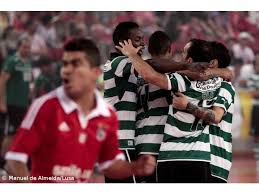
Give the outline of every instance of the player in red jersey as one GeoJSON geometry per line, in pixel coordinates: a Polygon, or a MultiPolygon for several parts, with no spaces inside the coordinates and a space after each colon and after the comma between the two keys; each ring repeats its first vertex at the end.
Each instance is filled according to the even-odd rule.
{"type": "Polygon", "coordinates": [[[99,51],[95,44],[90,40],[82,38],[70,40],[64,47],[63,62],[61,73],[63,85],[55,90],[35,100],[26,115],[20,127],[13,143],[5,157],[7,161],[6,169],[9,174],[9,179],[16,181],[49,182],[88,182],[92,172],[94,165],[98,162],[101,171],[108,177],[118,179],[125,178],[134,174],[138,176],[144,176],[149,175],[154,171],[155,165],[155,159],[150,156],[144,156],[131,163],[124,160],[124,156],[119,150],[117,136],[118,123],[116,115],[114,111],[103,99],[96,89],[96,81],[101,72],[99,67],[100,61],[100,56],[99,51]],[[30,173],[26,165],[29,157],[31,158],[32,167],[30,173]]]}

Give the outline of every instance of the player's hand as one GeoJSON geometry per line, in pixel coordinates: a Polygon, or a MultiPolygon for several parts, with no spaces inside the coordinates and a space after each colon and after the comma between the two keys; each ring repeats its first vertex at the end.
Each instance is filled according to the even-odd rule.
{"type": "Polygon", "coordinates": [[[204,72],[194,71],[186,70],[182,70],[184,71],[177,71],[177,73],[184,75],[188,76],[186,77],[193,79],[191,80],[196,80],[200,81],[207,80],[205,79],[206,77],[204,76],[204,72]]]}
{"type": "Polygon", "coordinates": [[[197,79],[194,80],[204,81],[212,78],[213,78],[213,74],[212,69],[209,68],[201,72],[196,72],[197,74],[197,79]]]}
{"type": "Polygon", "coordinates": [[[187,106],[188,102],[188,101],[187,97],[183,94],[179,92],[177,92],[177,93],[173,95],[172,103],[173,107],[179,110],[185,110],[187,106]]]}
{"type": "Polygon", "coordinates": [[[133,174],[137,176],[146,176],[150,175],[154,172],[156,164],[156,160],[153,156],[149,155],[141,155],[138,159],[138,160],[132,163],[132,166],[133,174]]]}
{"type": "Polygon", "coordinates": [[[129,39],[128,41],[124,40],[123,42],[119,42],[120,46],[115,46],[116,48],[122,52],[122,54],[126,55],[127,56],[133,55],[138,53],[140,49],[141,50],[144,47],[140,46],[137,48],[136,48],[132,45],[132,41],[129,39]]]}
{"type": "Polygon", "coordinates": [[[207,63],[209,62],[195,62],[190,64],[188,69],[192,71],[198,71],[202,72],[209,68],[213,67],[214,65],[214,63],[213,62],[207,63]]]}

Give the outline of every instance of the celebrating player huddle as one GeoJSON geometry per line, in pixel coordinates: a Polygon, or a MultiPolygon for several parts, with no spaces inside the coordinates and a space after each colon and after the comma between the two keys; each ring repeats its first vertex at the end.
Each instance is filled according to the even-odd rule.
{"type": "MultiPolygon", "coordinates": [[[[105,182],[110,183],[122,182],[127,183],[140,182],[155,183],[190,183],[227,182],[232,160],[232,139],[231,130],[235,91],[231,83],[232,73],[226,68],[230,63],[230,56],[227,48],[219,42],[210,42],[198,39],[192,39],[185,45],[181,62],[174,61],[171,47],[172,43],[169,37],[162,31],[154,32],[149,39],[148,50],[152,58],[147,60],[142,60],[141,55],[145,46],[143,34],[138,24],[131,22],[122,22],[116,26],[113,35],[113,41],[117,52],[111,53],[110,60],[104,65],[104,100],[95,88],[98,77],[101,73],[100,66],[100,54],[95,44],[90,40],[82,38],[76,38],[65,44],[61,67],[62,86],[33,102],[20,126],[10,149],[5,155],[7,172],[11,175],[18,176],[73,177],[73,179],[43,179],[48,182],[89,182],[96,162],[100,170],[105,176],[105,182]],[[27,160],[31,159],[31,171],[27,167],[27,160]]],[[[43,180],[32,179],[37,183],[43,180]]]]}

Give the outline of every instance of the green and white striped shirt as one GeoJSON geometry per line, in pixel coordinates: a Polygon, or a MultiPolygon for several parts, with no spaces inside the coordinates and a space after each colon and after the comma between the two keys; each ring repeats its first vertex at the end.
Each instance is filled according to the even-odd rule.
{"type": "Polygon", "coordinates": [[[130,60],[125,56],[120,56],[113,59],[112,61],[108,61],[104,66],[104,96],[105,100],[115,108],[117,113],[118,119],[120,123],[120,127],[118,131],[118,137],[121,149],[135,149],[134,145],[135,129],[136,114],[137,104],[137,78],[134,74],[134,69],[132,64],[130,60]]]}
{"type": "Polygon", "coordinates": [[[211,162],[210,167],[212,176],[220,178],[227,181],[229,173],[232,163],[232,119],[234,111],[234,102],[235,90],[230,82],[223,81],[217,98],[213,105],[214,106],[220,107],[224,109],[225,113],[222,118],[222,120],[219,124],[215,125],[216,124],[211,124],[209,128],[210,139],[211,149],[211,162]]]}
{"type": "Polygon", "coordinates": [[[172,99],[170,91],[161,89],[157,86],[152,84],[147,83],[141,78],[139,78],[138,85],[139,86],[138,91],[138,101],[137,118],[135,136],[135,143],[136,149],[138,154],[145,154],[158,155],[159,150],[163,137],[165,124],[168,116],[169,104],[171,104],[172,99]]]}
{"type": "MultiPolygon", "coordinates": [[[[170,105],[168,118],[165,126],[164,135],[163,141],[161,145],[158,160],[158,162],[179,160],[202,161],[210,162],[211,157],[210,152],[209,126],[204,124],[204,122],[193,115],[185,111],[173,109],[172,105],[170,105]]],[[[187,96],[189,102],[195,105],[206,108],[210,108],[214,102],[219,92],[221,86],[222,78],[215,78],[204,81],[193,81],[189,80],[187,76],[183,76],[177,73],[173,73],[168,77],[170,81],[169,87],[174,92],[178,91],[182,93],[187,96]]]]}
{"type": "Polygon", "coordinates": [[[248,89],[253,90],[258,90],[259,88],[259,74],[252,74],[248,79],[247,81],[247,85],[248,89]]]}

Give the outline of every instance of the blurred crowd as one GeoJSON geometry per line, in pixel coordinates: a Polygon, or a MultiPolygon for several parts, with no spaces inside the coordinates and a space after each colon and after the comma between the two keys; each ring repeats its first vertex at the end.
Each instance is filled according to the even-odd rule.
{"type": "Polygon", "coordinates": [[[181,57],[176,54],[182,51],[183,46],[189,39],[194,37],[209,40],[216,40],[225,43],[232,52],[234,60],[233,63],[239,63],[250,64],[256,59],[255,55],[259,52],[259,12],[162,12],[90,12],[50,12],[0,12],[0,63],[8,55],[16,50],[18,37],[26,34],[32,38],[32,44],[31,48],[33,61],[37,61],[40,56],[46,56],[52,61],[56,61],[60,58],[62,51],[62,44],[72,36],[90,36],[97,42],[102,52],[102,59],[104,63],[112,47],[112,33],[114,26],[120,22],[131,20],[136,21],[142,28],[145,34],[146,40],[155,30],[165,30],[174,42],[172,46],[176,57],[181,57]]]}
{"type": "MultiPolygon", "coordinates": [[[[50,89],[60,84],[58,79],[60,66],[59,62],[62,52],[62,44],[74,36],[81,37],[90,37],[95,40],[101,51],[103,64],[107,60],[109,53],[113,48],[112,41],[112,33],[115,27],[119,22],[133,20],[141,26],[147,41],[152,33],[157,30],[162,30],[166,32],[173,41],[172,48],[174,52],[175,60],[180,60],[183,47],[191,38],[199,38],[209,40],[216,40],[225,44],[231,52],[232,56],[232,68],[236,75],[234,83],[237,88],[245,88],[251,91],[251,95],[255,100],[259,98],[259,94],[256,92],[259,88],[259,12],[175,12],[153,12],[149,11],[141,12],[132,11],[124,12],[57,12],[50,11],[46,12],[0,12],[0,66],[6,58],[16,52],[18,40],[23,36],[28,36],[31,40],[31,60],[33,68],[33,75],[35,79],[43,73],[50,75],[49,77],[54,84],[50,89]],[[258,74],[258,79],[254,77],[258,74]]],[[[36,96],[40,95],[45,92],[39,91],[36,96]]]]}

